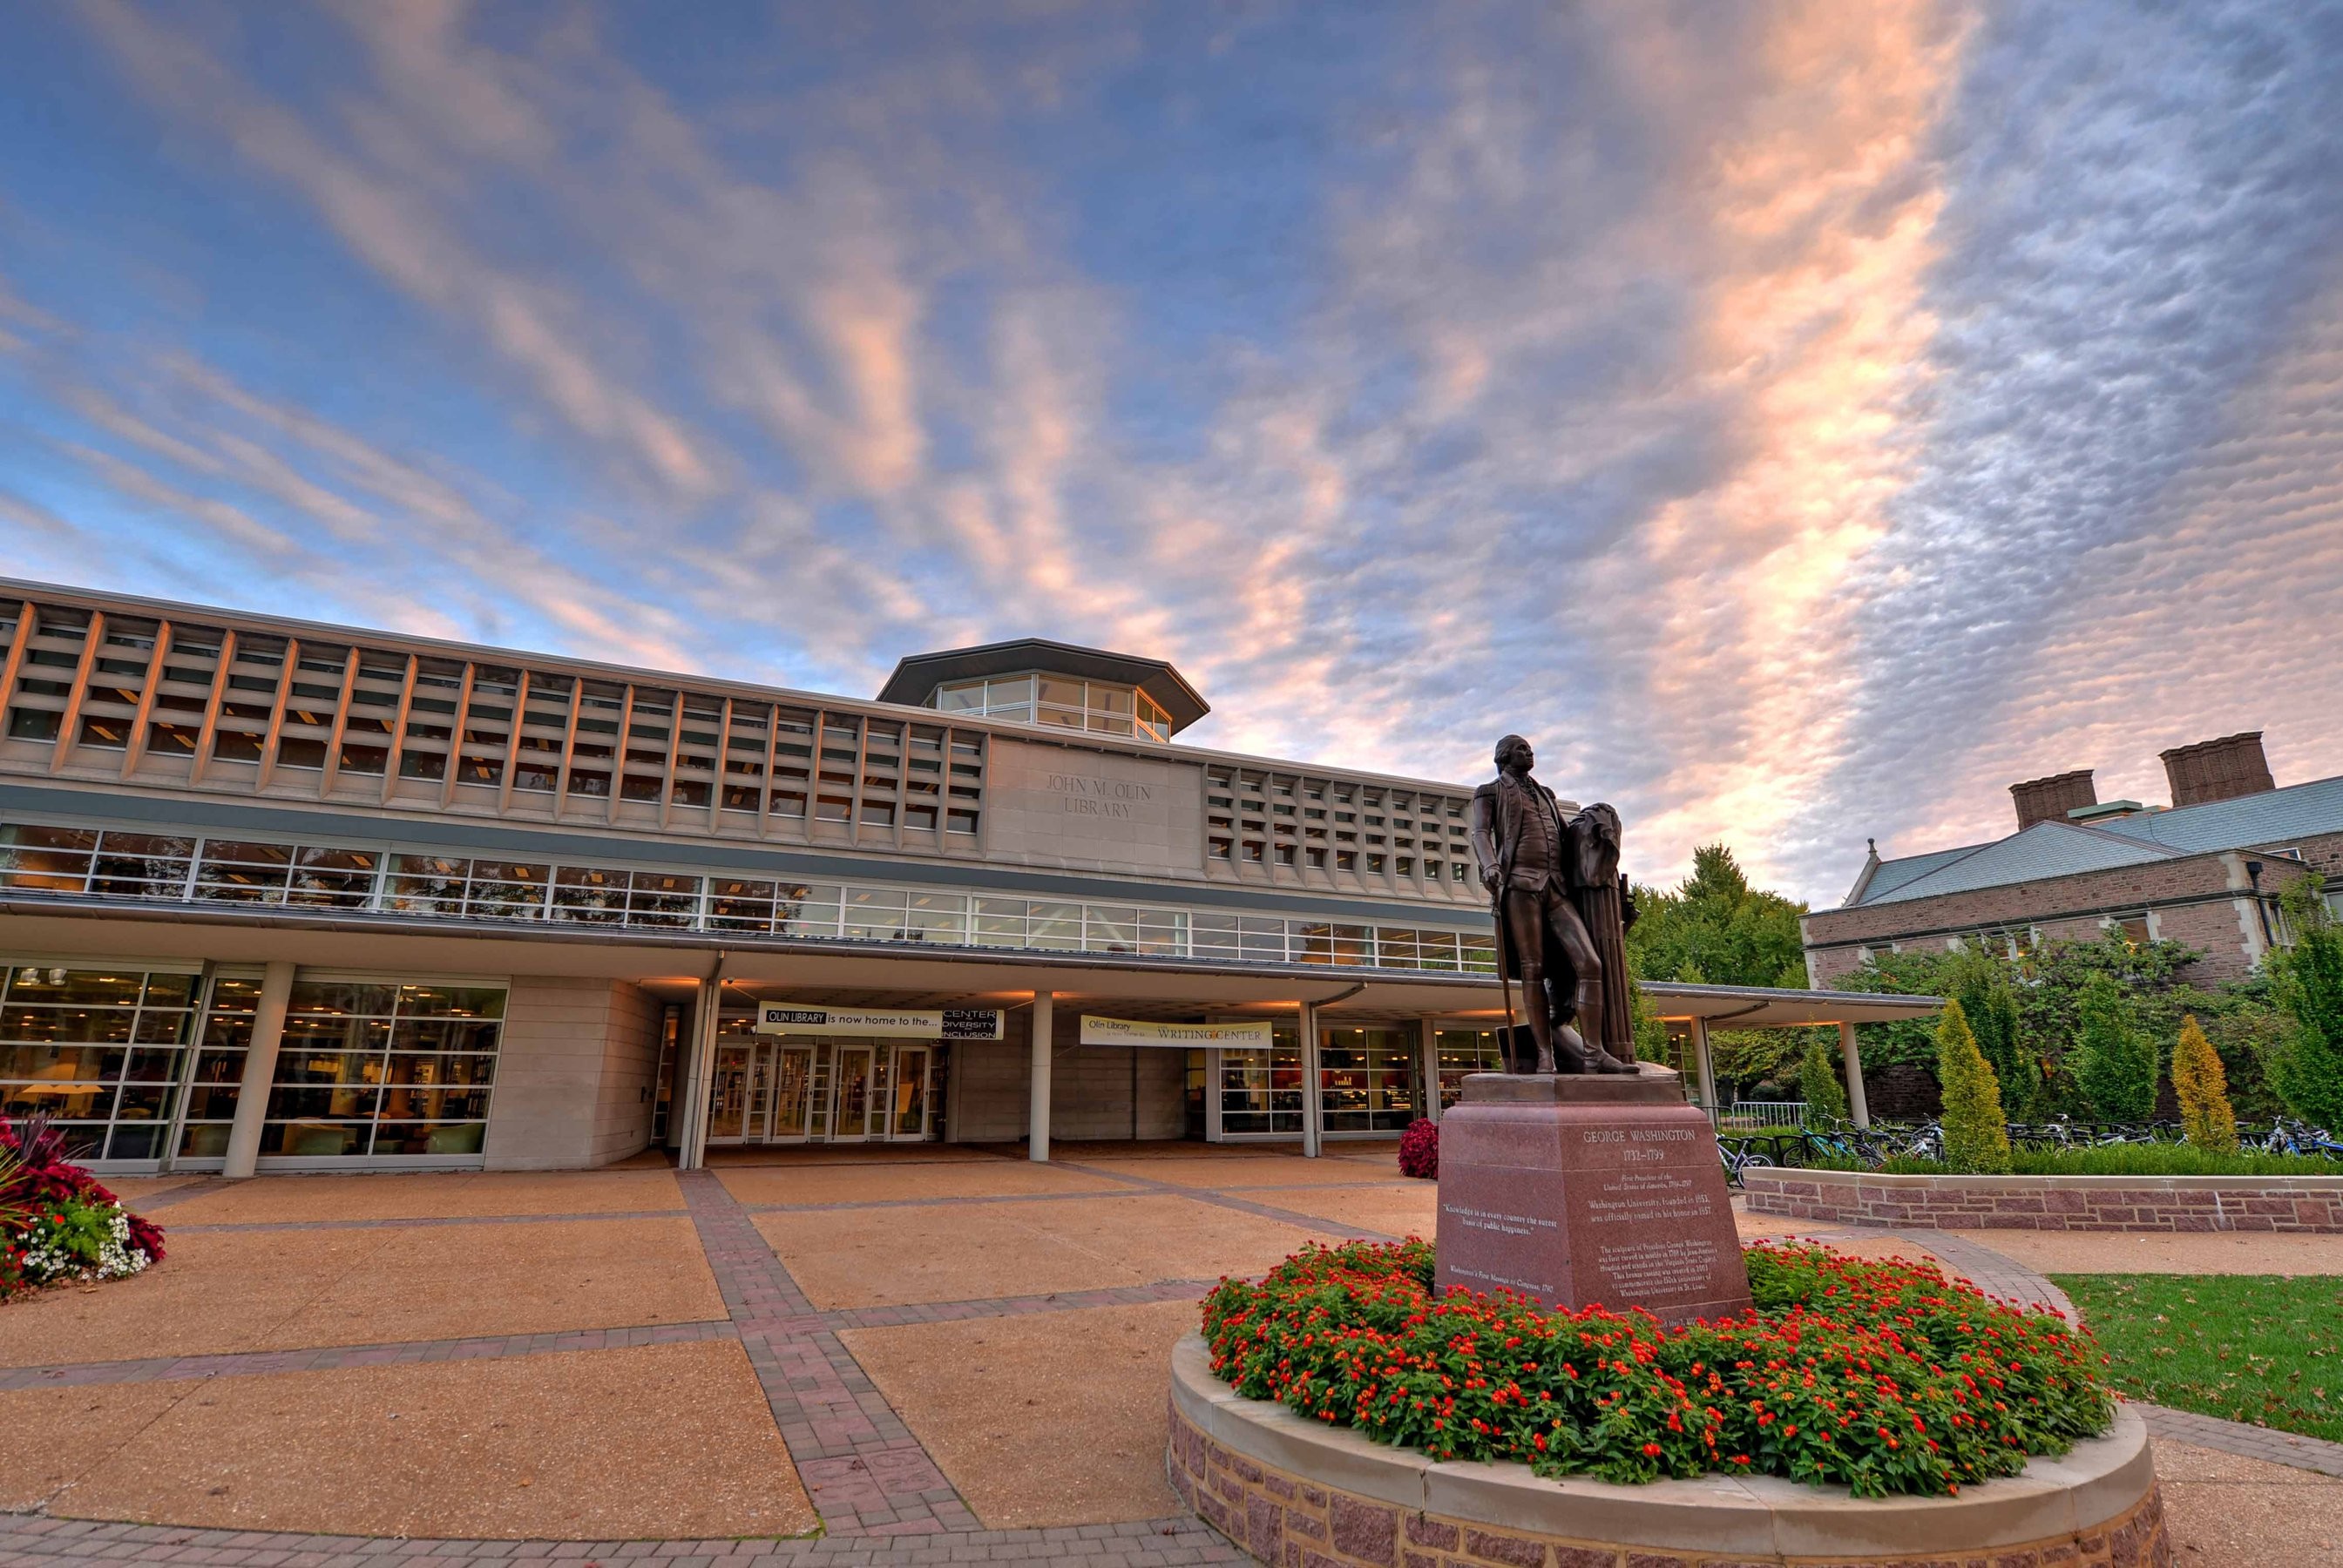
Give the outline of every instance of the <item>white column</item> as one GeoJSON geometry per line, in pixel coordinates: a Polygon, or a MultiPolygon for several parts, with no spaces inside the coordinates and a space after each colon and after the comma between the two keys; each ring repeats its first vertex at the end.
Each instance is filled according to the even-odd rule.
{"type": "Polygon", "coordinates": [[[279,1052],[296,966],[287,960],[266,964],[222,1174],[230,1179],[246,1179],[254,1175],[266,1110],[279,1052]]]}
{"type": "Polygon", "coordinates": [[[1206,1058],[1205,1141],[1209,1143],[1219,1143],[1224,1141],[1222,1081],[1224,1066],[1224,1054],[1219,1047],[1206,1047],[1204,1053],[1206,1058]]]}
{"type": "Polygon", "coordinates": [[[1699,1097],[1713,1123],[1716,1121],[1716,1098],[1706,1020],[1696,1017],[1691,1020],[1692,1040],[1694,1055],[1699,1097]]]}
{"type": "Polygon", "coordinates": [[[1866,1096],[1862,1074],[1856,1031],[1853,1023],[1842,1021],[1837,1024],[1851,1118],[1856,1129],[1866,1129],[1869,1125],[1866,1096]]]}
{"type": "Polygon", "coordinates": [[[1419,1020],[1419,1051],[1425,1101],[1422,1115],[1437,1123],[1441,1114],[1436,1020],[1428,1018],[1419,1020]]]}
{"type": "Polygon", "coordinates": [[[722,995],[721,960],[715,973],[699,982],[693,1012],[691,1035],[686,1057],[680,1107],[684,1119],[678,1159],[679,1170],[696,1170],[704,1167],[712,1083],[713,1053],[719,1029],[722,995]]]}
{"type": "Polygon", "coordinates": [[[1054,997],[1051,991],[1036,990],[1032,998],[1029,1116],[1029,1159],[1041,1162],[1049,1161],[1052,1098],[1051,1078],[1054,1027],[1054,997]]]}
{"type": "Polygon", "coordinates": [[[1322,1154],[1322,1080],[1320,1066],[1319,1032],[1316,1005],[1304,1001],[1301,1007],[1300,1031],[1303,1087],[1303,1154],[1309,1158],[1317,1158],[1322,1154]]]}

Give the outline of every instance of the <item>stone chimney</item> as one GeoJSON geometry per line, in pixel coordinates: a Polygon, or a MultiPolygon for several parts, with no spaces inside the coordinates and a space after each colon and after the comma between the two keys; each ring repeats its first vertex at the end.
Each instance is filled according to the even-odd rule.
{"type": "Polygon", "coordinates": [[[2072,809],[2089,807],[2097,803],[2092,770],[2086,768],[2011,785],[2020,832],[2041,820],[2064,820],[2072,809]]]}
{"type": "Polygon", "coordinates": [[[2264,754],[2261,731],[2251,731],[2173,749],[2159,753],[2167,775],[2175,809],[2269,791],[2277,788],[2264,754]]]}

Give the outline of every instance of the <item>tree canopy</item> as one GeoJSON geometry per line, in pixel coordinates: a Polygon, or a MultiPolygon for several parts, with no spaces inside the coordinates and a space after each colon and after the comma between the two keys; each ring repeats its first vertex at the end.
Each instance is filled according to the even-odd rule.
{"type": "Polygon", "coordinates": [[[1773,891],[1754,888],[1728,847],[1718,842],[1695,849],[1692,875],[1672,891],[1640,885],[1633,890],[1640,918],[1627,938],[1631,962],[1643,979],[1769,987],[1804,987],[1806,980],[1799,920],[1807,906],[1773,891]]]}

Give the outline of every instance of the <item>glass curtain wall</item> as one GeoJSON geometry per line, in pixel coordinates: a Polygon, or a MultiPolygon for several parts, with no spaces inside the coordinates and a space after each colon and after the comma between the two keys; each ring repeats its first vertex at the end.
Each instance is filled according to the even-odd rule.
{"type": "Polygon", "coordinates": [[[194,972],[25,964],[8,969],[0,996],[0,1111],[13,1118],[45,1111],[55,1120],[74,1153],[84,1159],[152,1160],[163,1151],[196,1012],[198,976],[194,972]]]}
{"type": "Polygon", "coordinates": [[[1460,1101],[1463,1077],[1471,1073],[1503,1070],[1503,1063],[1496,1030],[1440,1029],[1435,1032],[1439,1102],[1443,1111],[1460,1101]]]}
{"type": "Polygon", "coordinates": [[[1273,1028],[1272,1050],[1224,1050],[1221,1051],[1221,1123],[1222,1137],[1301,1136],[1303,1130],[1303,1070],[1297,1028],[1288,1024],[1273,1028]]]}
{"type": "Polygon", "coordinates": [[[263,1156],[313,1158],[478,1155],[482,1148],[506,999],[505,988],[388,981],[355,979],[304,979],[294,985],[262,1137],[263,1156]]]}
{"type": "Polygon", "coordinates": [[[1390,1028],[1326,1029],[1319,1050],[1323,1131],[1329,1134],[1403,1131],[1420,1113],[1419,1069],[1414,1031],[1390,1028]]]}

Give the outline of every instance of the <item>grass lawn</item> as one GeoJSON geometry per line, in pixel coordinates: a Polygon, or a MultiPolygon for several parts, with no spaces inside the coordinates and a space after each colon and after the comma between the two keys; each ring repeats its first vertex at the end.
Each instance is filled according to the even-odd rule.
{"type": "Polygon", "coordinates": [[[2335,1441],[2343,1441],[2343,1277],[2121,1275],[2054,1275],[2111,1358],[2110,1381],[2125,1395],[2180,1409],[2335,1441]]]}

